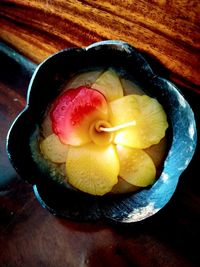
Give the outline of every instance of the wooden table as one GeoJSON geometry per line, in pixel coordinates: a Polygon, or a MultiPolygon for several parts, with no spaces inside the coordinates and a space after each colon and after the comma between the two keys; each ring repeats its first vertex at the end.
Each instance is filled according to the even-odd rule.
{"type": "Polygon", "coordinates": [[[199,251],[200,229],[200,182],[197,168],[199,161],[200,149],[199,144],[194,158],[188,168],[181,177],[178,187],[172,199],[165,208],[149,219],[138,224],[124,225],[115,225],[103,220],[96,223],[79,223],[59,218],[52,215],[40,206],[33,193],[31,185],[27,184],[18,177],[8,160],[5,148],[6,135],[10,125],[15,117],[25,106],[27,88],[31,75],[31,70],[32,63],[2,49],[6,43],[13,47],[17,52],[24,55],[37,64],[50,54],[63,48],[72,46],[83,47],[93,42],[108,39],[119,39],[129,42],[148,56],[157,72],[175,82],[182,91],[194,110],[197,121],[197,128],[200,129],[199,109],[200,105],[200,77],[199,73],[200,65],[200,26],[199,22],[200,6],[200,1],[167,1],[163,0],[139,1],[93,1],[89,0],[81,1],[71,1],[57,0],[53,1],[3,0],[0,4],[0,39],[5,43],[0,46],[0,176],[0,267],[34,267],[38,266],[57,267],[93,267],[120,266],[171,267],[200,266],[199,251]]]}

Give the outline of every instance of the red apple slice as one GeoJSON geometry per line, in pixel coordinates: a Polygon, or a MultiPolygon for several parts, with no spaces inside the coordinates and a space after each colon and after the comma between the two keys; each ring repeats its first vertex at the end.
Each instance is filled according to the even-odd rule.
{"type": "Polygon", "coordinates": [[[53,106],[51,113],[52,127],[54,132],[64,144],[67,144],[75,146],[79,146],[91,142],[89,132],[90,125],[96,120],[107,120],[108,116],[108,110],[107,103],[104,96],[96,90],[83,86],[82,86],[75,89],[71,89],[65,92],[60,96],[58,97],[53,106]]]}

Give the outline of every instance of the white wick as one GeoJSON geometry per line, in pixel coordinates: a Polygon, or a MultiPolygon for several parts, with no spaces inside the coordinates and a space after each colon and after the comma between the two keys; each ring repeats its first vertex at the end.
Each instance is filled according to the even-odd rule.
{"type": "Polygon", "coordinates": [[[112,132],[117,131],[121,129],[128,128],[126,127],[134,126],[136,125],[136,121],[131,121],[120,125],[114,126],[116,127],[111,127],[107,128],[102,126],[99,127],[99,130],[105,132],[112,132]]]}

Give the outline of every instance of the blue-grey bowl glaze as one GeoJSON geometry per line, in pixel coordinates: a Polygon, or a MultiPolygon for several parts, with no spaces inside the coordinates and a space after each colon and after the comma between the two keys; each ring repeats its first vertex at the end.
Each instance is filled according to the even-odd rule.
{"type": "Polygon", "coordinates": [[[119,222],[134,222],[142,220],[154,214],[164,207],[172,196],[175,190],[180,176],[187,167],[193,156],[197,141],[196,125],[193,112],[188,103],[180,92],[171,82],[156,75],[142,55],[134,48],[124,42],[111,40],[109,41],[99,42],[82,49],[72,48],[61,51],[53,55],[39,65],[33,75],[28,89],[27,106],[20,114],[13,123],[9,131],[7,141],[7,147],[8,155],[13,165],[21,177],[33,185],[34,191],[37,198],[44,207],[54,214],[73,219],[85,221],[106,218],[119,222]],[[137,83],[146,91],[148,95],[155,97],[163,106],[167,114],[169,124],[168,137],[170,140],[169,150],[165,160],[162,172],[158,180],[151,186],[135,193],[125,194],[121,195],[97,197],[82,193],[70,190],[50,178],[48,173],[42,172],[33,159],[30,147],[30,139],[37,127],[41,122],[47,107],[50,102],[59,94],[63,84],[72,75],[84,71],[106,68],[111,67],[115,69],[124,77],[132,80],[137,83]]]}

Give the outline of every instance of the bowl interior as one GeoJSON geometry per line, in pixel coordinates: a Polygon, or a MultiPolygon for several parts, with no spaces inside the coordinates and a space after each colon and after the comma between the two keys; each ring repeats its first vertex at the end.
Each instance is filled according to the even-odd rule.
{"type": "Polygon", "coordinates": [[[14,122],[9,132],[8,137],[7,146],[8,154],[14,166],[22,178],[33,184],[36,196],[43,206],[47,208],[53,213],[74,219],[89,220],[104,217],[120,222],[132,222],[142,220],[152,215],[162,208],[169,200],[173,194],[177,185],[179,177],[189,163],[193,155],[196,144],[196,126],[193,112],[189,105],[182,95],[175,86],[168,81],[159,77],[154,74],[149,65],[139,52],[124,42],[108,41],[93,45],[85,49],[66,49],[52,56],[38,66],[31,80],[28,91],[27,106],[14,122]],[[114,68],[123,77],[131,80],[138,84],[149,95],[156,98],[163,106],[166,112],[170,126],[168,135],[170,139],[170,145],[168,154],[164,163],[163,171],[159,179],[151,186],[136,193],[126,194],[118,196],[95,197],[70,191],[54,181],[50,180],[48,175],[41,171],[33,160],[30,147],[30,138],[36,130],[42,119],[49,103],[59,94],[62,86],[72,75],[91,70],[106,69],[110,67],[114,68]]]}

